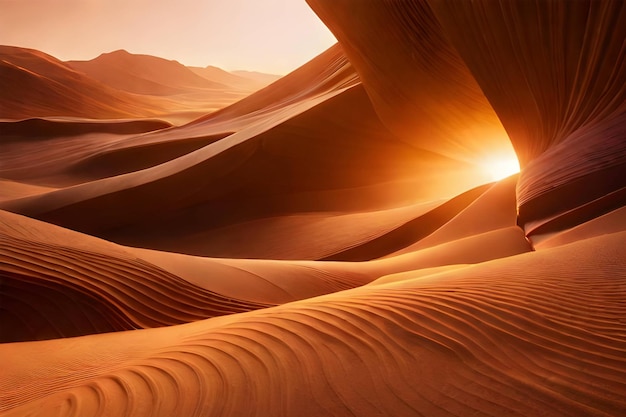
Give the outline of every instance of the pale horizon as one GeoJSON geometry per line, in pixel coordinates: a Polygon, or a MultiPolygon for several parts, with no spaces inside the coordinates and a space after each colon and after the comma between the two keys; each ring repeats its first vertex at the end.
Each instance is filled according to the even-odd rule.
{"type": "Polygon", "coordinates": [[[76,60],[91,60],[102,54],[122,49],[134,54],[150,55],[177,61],[186,66],[205,67],[211,65],[230,71],[247,70],[279,75],[285,75],[307,62],[336,42],[335,38],[304,1],[282,0],[242,0],[197,2],[192,0],[165,0],[158,3],[141,0],[130,2],[118,0],[62,0],[53,3],[46,0],[30,0],[26,1],[0,0],[0,44],[40,50],[63,61],[76,60]]]}

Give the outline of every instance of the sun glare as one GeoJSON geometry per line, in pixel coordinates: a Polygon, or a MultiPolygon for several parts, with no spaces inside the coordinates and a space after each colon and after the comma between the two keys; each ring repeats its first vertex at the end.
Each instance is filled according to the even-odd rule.
{"type": "Polygon", "coordinates": [[[500,157],[491,158],[487,160],[482,164],[483,168],[492,181],[497,181],[517,173],[521,170],[517,159],[514,155],[508,156],[509,155],[500,157]]]}

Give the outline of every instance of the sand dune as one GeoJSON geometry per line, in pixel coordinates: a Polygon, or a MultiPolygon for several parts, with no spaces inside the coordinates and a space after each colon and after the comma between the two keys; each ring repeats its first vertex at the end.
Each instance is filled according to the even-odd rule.
{"type": "Polygon", "coordinates": [[[194,122],[206,128],[206,122],[216,126],[221,120],[231,127],[236,121],[241,121],[244,126],[267,117],[271,114],[278,112],[307,100],[330,93],[337,93],[348,87],[356,85],[359,81],[358,76],[347,59],[340,45],[336,44],[306,64],[278,80],[273,84],[228,107],[201,118],[194,122]]]}
{"type": "Polygon", "coordinates": [[[21,137],[28,137],[31,141],[33,137],[72,136],[89,133],[137,134],[167,128],[172,126],[170,123],[159,120],[141,119],[135,120],[99,120],[87,119],[83,120],[77,119],[53,119],[32,118],[13,122],[0,122],[0,126],[2,130],[3,141],[6,142],[21,137]]]}
{"type": "Polygon", "coordinates": [[[326,258],[326,260],[346,260],[357,261],[368,260],[382,257],[396,251],[402,251],[406,248],[425,238],[452,219],[462,210],[470,204],[489,188],[486,184],[463,193],[449,200],[435,208],[414,218],[382,235],[368,241],[326,258]]]}
{"type": "MultiPolygon", "coordinates": [[[[397,205],[408,205],[451,196],[478,183],[473,165],[411,147],[398,140],[378,121],[361,86],[337,88],[333,81],[315,79],[310,81],[318,90],[320,82],[326,87],[311,98],[303,97],[296,103],[241,130],[196,151],[154,167],[77,186],[1,204],[3,208],[125,244],[206,256],[224,255],[212,251],[204,242],[214,229],[255,219],[315,212],[333,216],[342,211],[380,210],[397,205]],[[351,190],[360,197],[347,199],[351,190]]],[[[195,132],[209,133],[212,119],[142,138],[142,140],[175,141],[192,137],[195,132]]],[[[299,259],[316,259],[330,254],[313,252],[299,259]]],[[[227,256],[254,257],[253,253],[241,251],[227,256]]],[[[359,238],[355,237],[353,242],[346,242],[344,248],[356,244],[359,238]]],[[[58,185],[48,180],[37,185],[58,185]]],[[[268,88],[279,88],[281,84],[276,83],[268,88]]]]}
{"type": "Polygon", "coordinates": [[[0,320],[3,324],[2,342],[44,339],[162,326],[193,321],[204,318],[265,307],[267,304],[255,303],[224,296],[191,284],[148,263],[133,257],[111,244],[103,242],[96,246],[92,244],[94,240],[69,231],[65,233],[69,242],[60,239],[55,228],[2,212],[1,228],[2,246],[2,311],[0,320]]]}
{"type": "MultiPolygon", "coordinates": [[[[92,121],[40,120],[29,119],[22,122],[8,122],[2,125],[9,131],[7,136],[0,134],[4,146],[0,150],[0,174],[3,178],[39,186],[64,187],[85,182],[97,177],[101,164],[95,164],[87,169],[80,170],[81,160],[109,148],[113,143],[124,142],[137,133],[121,133],[127,130],[143,129],[151,130],[153,126],[165,126],[169,125],[161,121],[142,123],[113,122],[93,123],[92,121]],[[97,130],[112,131],[118,130],[120,133],[102,133],[97,130]],[[18,134],[10,134],[11,129],[18,134]],[[71,136],[65,135],[71,132],[71,136]]],[[[122,152],[115,164],[106,165],[109,172],[123,171],[129,162],[137,167],[151,163],[151,158],[147,157],[137,160],[125,162],[133,153],[131,148],[128,152],[122,152]]],[[[172,153],[180,152],[178,148],[186,149],[189,143],[181,143],[177,148],[155,149],[153,158],[164,160],[172,153]]],[[[106,153],[99,158],[107,161],[106,153]]]]}
{"type": "Polygon", "coordinates": [[[617,319],[624,314],[621,296],[626,283],[605,266],[626,255],[618,243],[624,239],[623,233],[554,249],[496,261],[433,276],[356,289],[260,311],[166,328],[15,345],[0,345],[3,357],[9,359],[1,378],[4,416],[38,415],[54,408],[61,414],[168,415],[174,412],[184,415],[240,415],[249,411],[247,398],[255,398],[254,411],[260,414],[333,415],[387,413],[398,415],[463,415],[470,412],[486,415],[617,415],[624,407],[624,327],[617,319]],[[529,266],[541,264],[543,275],[538,278],[529,266]],[[588,268],[579,269],[581,259],[588,268]],[[590,308],[579,309],[581,301],[590,308]],[[609,246],[612,251],[597,250],[609,246]]]}
{"type": "Polygon", "coordinates": [[[45,187],[22,183],[14,181],[2,179],[0,182],[0,201],[11,200],[31,195],[40,194],[45,193],[51,191],[51,187],[45,187]]]}
{"type": "MultiPolygon", "coordinates": [[[[124,247],[14,214],[1,212],[0,232],[3,242],[3,321],[12,322],[3,331],[3,341],[39,339],[161,326],[190,321],[297,300],[356,287],[388,274],[436,266],[475,263],[525,252],[530,249],[520,228],[511,228],[459,240],[448,245],[411,253],[391,259],[367,263],[253,261],[249,260],[200,258],[124,247]],[[181,302],[187,306],[183,309],[176,307],[181,302]]],[[[409,216],[432,209],[433,204],[360,215],[366,223],[356,223],[356,227],[370,226],[370,233],[383,233],[389,221],[404,213],[409,216]],[[373,223],[376,217],[382,219],[373,223]]],[[[343,215],[323,224],[308,225],[314,230],[331,230],[343,227],[339,232],[358,240],[358,229],[346,231],[342,223],[351,224],[343,215]]],[[[257,237],[256,241],[270,244],[271,240],[257,237]]],[[[274,233],[286,235],[280,228],[274,228],[274,233]]],[[[334,239],[319,239],[326,245],[334,239]]],[[[315,234],[311,232],[305,235],[310,240],[315,234]]]]}
{"type": "Polygon", "coordinates": [[[3,341],[25,340],[116,331],[127,329],[156,327],[241,311],[256,309],[272,303],[283,303],[356,287],[388,274],[443,265],[476,263],[529,251],[521,229],[502,230],[490,235],[478,235],[452,244],[373,263],[347,263],[285,262],[264,260],[210,259],[125,247],[7,212],[0,212],[0,233],[2,237],[3,303],[3,321],[12,322],[3,331],[3,341]],[[181,302],[187,306],[182,310],[176,307],[181,302]]]}
{"type": "Polygon", "coordinates": [[[538,235],[532,237],[533,246],[538,249],[543,249],[558,246],[601,235],[615,233],[626,229],[626,208],[622,207],[621,208],[599,216],[589,221],[567,230],[554,233],[549,233],[545,235],[538,235]]]}
{"type": "Polygon", "coordinates": [[[340,41],[307,64],[254,93],[246,94],[264,75],[183,66],[175,62],[118,51],[76,65],[84,74],[45,54],[21,48],[1,47],[2,80],[0,151],[0,416],[344,416],[622,416],[626,409],[626,210],[625,71],[626,6],[614,1],[543,2],[491,1],[456,2],[433,0],[351,2],[346,0],[307,0],[340,41]],[[511,154],[514,148],[523,168],[519,174],[495,182],[485,173],[485,161],[511,154]],[[199,105],[206,91],[232,92],[199,105]]]}
{"type": "Polygon", "coordinates": [[[491,186],[478,197],[446,223],[424,238],[417,241],[412,245],[395,253],[397,254],[409,252],[442,244],[470,236],[516,225],[516,205],[515,190],[517,182],[517,174],[491,186]]]}

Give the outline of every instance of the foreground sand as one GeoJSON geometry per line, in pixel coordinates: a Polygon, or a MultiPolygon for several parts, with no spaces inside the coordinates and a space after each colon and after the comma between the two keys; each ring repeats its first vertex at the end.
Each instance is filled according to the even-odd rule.
{"type": "Polygon", "coordinates": [[[625,369],[624,307],[623,294],[626,285],[623,248],[624,232],[556,248],[414,278],[408,273],[401,279],[296,302],[268,309],[164,328],[39,342],[0,345],[5,364],[2,379],[2,403],[7,416],[40,415],[227,415],[334,415],[390,413],[397,415],[465,415],[469,410],[478,415],[617,415],[624,409],[625,369]]]}
{"type": "MultiPolygon", "coordinates": [[[[197,77],[219,74],[221,84],[242,81],[209,68],[189,72],[171,65],[165,78],[142,77],[140,84],[128,84],[129,76],[108,79],[111,69],[130,58],[124,51],[74,66],[126,91],[113,93],[110,86],[90,85],[93,100],[76,119],[75,102],[54,96],[16,103],[15,110],[40,116],[32,120],[1,120],[0,124],[0,416],[372,416],[620,416],[626,414],[626,153],[624,133],[626,69],[622,63],[626,8],[621,2],[544,3],[479,1],[463,3],[432,1],[366,2],[355,12],[349,1],[309,0],[310,5],[336,34],[339,43],[289,75],[227,107],[178,127],[157,119],[136,118],[156,103],[133,99],[129,94],[174,91],[191,98],[196,88],[213,88],[197,77]],[[492,183],[481,165],[489,154],[512,154],[512,143],[523,167],[521,173],[492,183]],[[62,117],[44,117],[51,103],[68,112],[62,117]],[[552,45],[567,44],[567,56],[559,55],[552,45]],[[542,30],[509,32],[533,24],[542,30]]],[[[68,68],[50,57],[29,50],[29,60],[66,77],[68,68]]],[[[8,60],[11,71],[39,85],[43,80],[8,60]]],[[[151,57],[142,57],[144,64],[161,65],[151,57]]]]}

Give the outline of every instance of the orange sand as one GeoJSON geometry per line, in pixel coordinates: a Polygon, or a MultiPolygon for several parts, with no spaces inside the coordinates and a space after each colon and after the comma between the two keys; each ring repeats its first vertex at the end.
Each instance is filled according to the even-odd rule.
{"type": "Polygon", "coordinates": [[[494,1],[455,2],[435,0],[354,3],[340,0],[307,0],[340,42],[282,79],[246,72],[228,73],[217,68],[188,68],[176,62],[117,51],[86,62],[62,62],[39,51],[0,46],[0,405],[0,417],[47,416],[400,416],[621,416],[626,410],[626,167],[623,44],[626,33],[626,7],[620,2],[598,0],[561,3],[494,1]],[[512,151],[513,146],[523,164],[521,173],[491,184],[480,164],[483,158],[512,151]]]}

